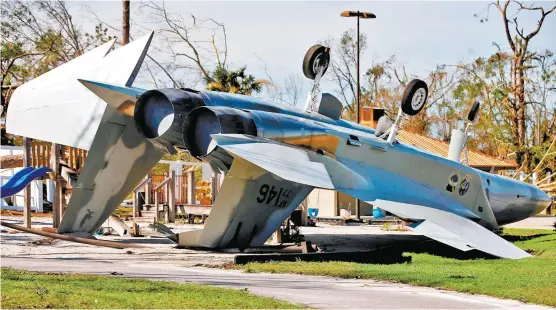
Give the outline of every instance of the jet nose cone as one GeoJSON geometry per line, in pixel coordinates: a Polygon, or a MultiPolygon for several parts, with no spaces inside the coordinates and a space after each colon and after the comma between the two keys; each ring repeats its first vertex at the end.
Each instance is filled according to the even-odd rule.
{"type": "Polygon", "coordinates": [[[536,209],[534,213],[535,214],[536,214],[546,209],[552,202],[552,198],[547,194],[543,191],[537,188],[536,187],[533,191],[532,199],[536,204],[536,209]]]}

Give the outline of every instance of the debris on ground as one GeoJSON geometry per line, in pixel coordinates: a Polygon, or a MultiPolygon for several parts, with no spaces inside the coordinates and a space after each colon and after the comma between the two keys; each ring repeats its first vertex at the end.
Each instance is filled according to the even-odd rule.
{"type": "Polygon", "coordinates": [[[50,245],[54,244],[57,240],[52,238],[42,238],[44,239],[35,240],[28,243],[30,243],[36,245],[50,245]]]}

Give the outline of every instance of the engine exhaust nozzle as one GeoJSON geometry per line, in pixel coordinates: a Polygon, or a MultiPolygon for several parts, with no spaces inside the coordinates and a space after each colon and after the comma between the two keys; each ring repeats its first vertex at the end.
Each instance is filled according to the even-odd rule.
{"type": "Polygon", "coordinates": [[[208,155],[213,150],[215,146],[212,142],[211,134],[244,134],[256,136],[257,130],[254,122],[249,112],[233,108],[225,107],[205,107],[197,108],[190,112],[187,116],[183,124],[183,140],[186,147],[193,156],[200,157],[208,155]]]}
{"type": "Polygon", "coordinates": [[[156,142],[162,145],[170,151],[173,147],[184,148],[186,147],[182,137],[182,127],[187,114],[197,107],[205,105],[199,93],[182,89],[159,89],[145,92],[138,99],[135,107],[134,120],[137,127],[147,138],[156,142]]]}

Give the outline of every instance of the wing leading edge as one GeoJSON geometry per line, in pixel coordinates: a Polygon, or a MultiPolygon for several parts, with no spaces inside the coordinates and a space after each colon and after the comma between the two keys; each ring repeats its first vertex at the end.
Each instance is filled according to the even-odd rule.
{"type": "Polygon", "coordinates": [[[430,238],[446,244],[464,251],[475,249],[503,258],[518,259],[531,257],[531,255],[478,224],[470,220],[456,214],[441,210],[420,205],[395,202],[377,199],[369,202],[400,217],[415,220],[423,220],[412,227],[413,230],[430,238]]]}

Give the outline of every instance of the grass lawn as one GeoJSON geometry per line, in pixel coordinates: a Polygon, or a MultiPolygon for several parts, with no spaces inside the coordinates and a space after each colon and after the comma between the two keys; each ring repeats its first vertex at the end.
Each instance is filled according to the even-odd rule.
{"type": "MultiPolygon", "coordinates": [[[[292,273],[301,274],[373,279],[404,283],[493,296],[552,306],[556,306],[556,232],[548,230],[513,229],[504,229],[504,237],[523,249],[533,250],[535,257],[519,260],[497,259],[462,259],[448,258],[437,255],[430,254],[434,249],[417,253],[407,253],[413,258],[411,263],[386,265],[353,263],[349,262],[288,262],[266,263],[250,263],[243,267],[246,272],[292,273]]],[[[442,247],[438,243],[428,242],[434,247],[442,247]]]]}
{"type": "Polygon", "coordinates": [[[179,284],[171,282],[121,278],[105,276],[71,275],[38,273],[2,268],[1,273],[1,302],[2,308],[138,308],[301,308],[299,306],[269,298],[256,296],[244,291],[194,284],[179,284]]]}

